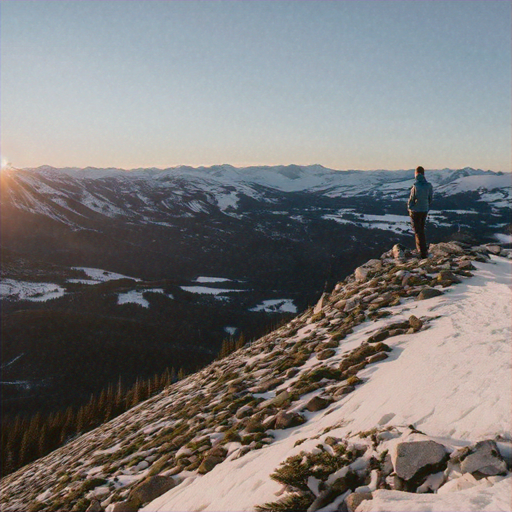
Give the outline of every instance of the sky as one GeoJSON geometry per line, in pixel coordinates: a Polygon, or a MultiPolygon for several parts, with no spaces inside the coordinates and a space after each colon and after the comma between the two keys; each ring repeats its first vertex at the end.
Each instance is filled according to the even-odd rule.
{"type": "Polygon", "coordinates": [[[505,0],[144,0],[0,0],[0,148],[2,164],[9,162],[16,167],[57,166],[134,168],[226,164],[237,165],[320,164],[333,169],[410,169],[422,164],[427,169],[470,167],[510,172],[512,165],[512,2],[505,0]]]}

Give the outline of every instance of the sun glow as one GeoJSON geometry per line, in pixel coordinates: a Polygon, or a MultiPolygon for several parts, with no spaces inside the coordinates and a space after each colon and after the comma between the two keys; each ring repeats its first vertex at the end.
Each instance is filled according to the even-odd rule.
{"type": "Polygon", "coordinates": [[[1,169],[5,169],[6,168],[11,167],[11,165],[7,158],[3,156],[1,158],[1,169]]]}

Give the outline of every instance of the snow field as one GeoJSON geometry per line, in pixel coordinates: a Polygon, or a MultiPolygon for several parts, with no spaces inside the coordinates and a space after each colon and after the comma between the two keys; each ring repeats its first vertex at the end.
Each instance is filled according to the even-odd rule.
{"type": "MultiPolygon", "coordinates": [[[[323,411],[305,414],[307,423],[293,429],[274,431],[275,440],[271,445],[234,460],[230,457],[204,476],[189,476],[179,485],[143,508],[144,512],[199,511],[252,511],[258,505],[276,500],[282,486],[270,479],[270,475],[286,458],[304,451],[309,452],[327,436],[347,437],[378,426],[393,426],[404,428],[411,424],[429,436],[453,448],[500,435],[509,438],[512,430],[511,311],[511,263],[504,258],[493,257],[491,263],[476,263],[475,276],[449,290],[442,296],[423,301],[408,301],[392,308],[394,321],[414,315],[432,317],[429,328],[412,335],[397,336],[385,341],[393,348],[388,360],[368,366],[358,374],[365,382],[353,392],[323,411]],[[295,442],[306,439],[299,447],[295,442]],[[327,427],[332,430],[322,435],[327,427]]],[[[486,479],[464,490],[425,495],[379,490],[374,492],[374,499],[360,506],[359,512],[458,512],[510,512],[511,474],[504,478],[486,479]]],[[[339,346],[337,357],[365,341],[369,331],[391,322],[388,318],[370,325],[363,324],[339,346]]],[[[291,380],[266,395],[270,398],[289,386],[291,380]]],[[[295,409],[300,409],[317,391],[301,399],[295,409]]],[[[308,327],[300,330],[296,336],[297,341],[308,335],[308,327]]]]}

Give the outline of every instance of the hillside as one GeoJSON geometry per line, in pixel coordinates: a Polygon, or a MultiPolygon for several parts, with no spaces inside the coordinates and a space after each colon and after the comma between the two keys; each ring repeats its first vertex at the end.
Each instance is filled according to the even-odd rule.
{"type": "Polygon", "coordinates": [[[404,259],[398,247],[358,268],[315,306],[284,326],[177,383],[128,412],[1,480],[1,501],[3,512],[24,510],[73,511],[215,511],[356,510],[360,512],[397,512],[511,511],[511,335],[511,252],[494,245],[472,247],[452,242],[431,246],[432,257],[426,260],[404,259]]]}

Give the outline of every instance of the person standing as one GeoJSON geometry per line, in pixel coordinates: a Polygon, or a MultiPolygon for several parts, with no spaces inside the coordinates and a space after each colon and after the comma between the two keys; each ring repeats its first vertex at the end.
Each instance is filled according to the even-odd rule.
{"type": "Polygon", "coordinates": [[[425,177],[425,171],[423,167],[419,166],[415,172],[415,181],[411,189],[408,204],[408,208],[411,221],[415,236],[416,249],[422,258],[427,258],[428,254],[425,231],[425,225],[428,213],[432,202],[433,194],[433,189],[432,184],[427,181],[425,177]]]}

